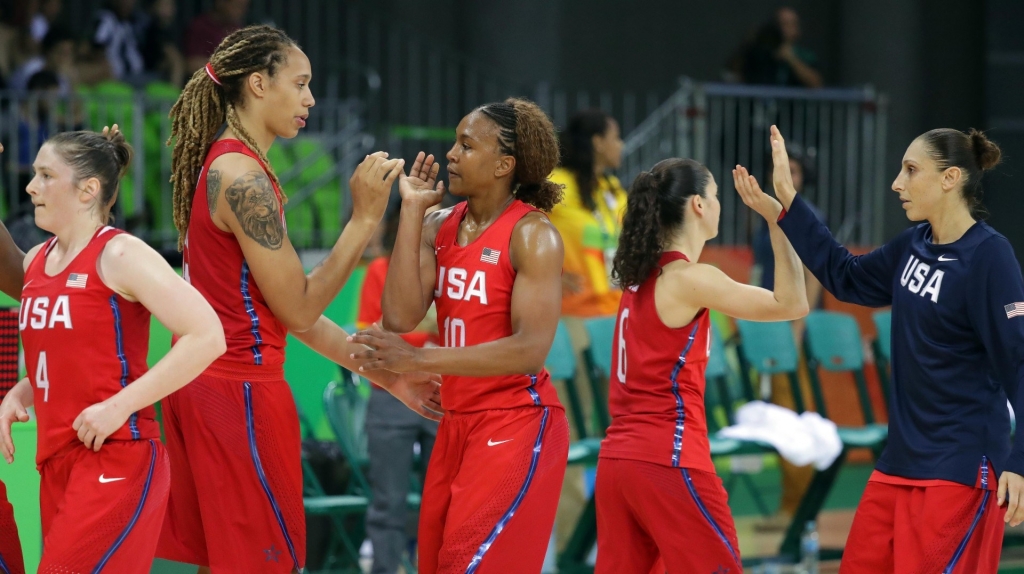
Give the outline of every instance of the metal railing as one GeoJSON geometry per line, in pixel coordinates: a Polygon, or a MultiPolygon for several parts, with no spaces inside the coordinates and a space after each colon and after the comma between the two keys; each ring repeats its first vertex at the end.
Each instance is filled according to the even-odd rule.
{"type": "MultiPolygon", "coordinates": [[[[169,111],[174,100],[134,92],[129,95],[109,95],[99,92],[60,98],[46,93],[0,92],[0,141],[6,148],[0,159],[0,217],[6,218],[30,212],[25,188],[32,175],[32,163],[43,142],[50,136],[59,132],[81,129],[100,130],[107,125],[118,123],[135,152],[132,165],[124,179],[114,212],[117,225],[130,230],[158,248],[174,248],[178,239],[173,223],[172,194],[170,182],[171,148],[165,145],[170,137],[169,111]]],[[[358,102],[338,99],[320,100],[312,110],[304,133],[294,140],[278,140],[271,150],[270,158],[288,158],[277,174],[290,198],[285,212],[297,209],[330,184],[340,192],[338,219],[343,222],[350,210],[346,184],[357,160],[366,154],[376,140],[365,132],[358,102]],[[303,177],[304,172],[311,164],[328,160],[316,178],[303,177]],[[306,154],[292,154],[300,139],[313,139],[317,145],[306,147],[306,154]]],[[[306,243],[319,238],[315,230],[295,230],[307,234],[306,243]]]]}
{"type": "Polygon", "coordinates": [[[807,89],[692,82],[684,78],[679,89],[625,138],[621,176],[627,187],[639,172],[668,157],[690,157],[708,166],[718,185],[722,208],[719,241],[724,244],[748,244],[756,216],[743,206],[732,183],[731,170],[737,163],[746,166],[768,192],[771,184],[765,180],[770,171],[769,127],[776,123],[789,144],[799,145],[805,153],[805,196],[819,207],[842,240],[868,245],[882,242],[882,199],[886,190],[883,160],[886,140],[887,100],[870,89],[807,89]]]}

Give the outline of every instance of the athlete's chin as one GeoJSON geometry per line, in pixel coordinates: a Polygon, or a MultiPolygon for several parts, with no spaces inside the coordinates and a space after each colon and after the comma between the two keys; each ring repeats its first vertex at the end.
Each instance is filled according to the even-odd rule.
{"type": "Polygon", "coordinates": [[[449,179],[448,192],[455,196],[461,197],[465,197],[469,194],[464,191],[464,187],[460,178],[453,177],[449,179]]]}

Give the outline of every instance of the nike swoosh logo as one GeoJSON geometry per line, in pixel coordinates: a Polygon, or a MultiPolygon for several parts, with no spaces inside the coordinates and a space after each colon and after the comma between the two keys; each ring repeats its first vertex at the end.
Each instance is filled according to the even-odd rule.
{"type": "Polygon", "coordinates": [[[944,256],[938,256],[938,261],[943,262],[954,261],[958,260],[955,258],[947,258],[944,256]]]}
{"type": "Polygon", "coordinates": [[[125,477],[117,478],[105,478],[102,474],[99,478],[99,482],[104,484],[107,483],[123,480],[125,480],[125,477]]]}
{"type": "Polygon", "coordinates": [[[502,444],[513,440],[515,439],[509,439],[502,441],[494,442],[493,440],[489,439],[487,444],[490,447],[502,444]]]}

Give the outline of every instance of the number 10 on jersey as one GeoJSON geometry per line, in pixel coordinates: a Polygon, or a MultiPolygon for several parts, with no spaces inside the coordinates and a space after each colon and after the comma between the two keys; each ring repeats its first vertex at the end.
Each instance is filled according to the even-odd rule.
{"type": "Polygon", "coordinates": [[[449,348],[454,347],[465,347],[466,333],[466,327],[465,322],[461,319],[447,317],[444,323],[444,346],[449,348]]]}

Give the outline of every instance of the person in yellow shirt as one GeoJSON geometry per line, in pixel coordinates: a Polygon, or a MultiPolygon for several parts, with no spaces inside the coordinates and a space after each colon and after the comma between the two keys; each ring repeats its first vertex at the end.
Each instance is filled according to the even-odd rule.
{"type": "MultiPolygon", "coordinates": [[[[561,133],[561,165],[549,176],[550,180],[564,187],[563,201],[554,207],[549,217],[562,236],[564,248],[562,316],[573,344],[578,366],[583,364],[581,354],[590,344],[582,320],[617,314],[621,292],[611,281],[610,272],[621,229],[621,223],[626,204],[626,193],[618,179],[610,172],[620,167],[623,145],[618,124],[608,113],[593,108],[575,114],[561,133]]],[[[566,473],[556,521],[556,540],[560,549],[565,545],[586,502],[583,473],[579,466],[570,466],[566,473]]],[[[577,387],[587,422],[592,421],[593,402],[585,368],[578,368],[577,381],[565,381],[577,387]]],[[[570,421],[571,438],[577,441],[575,421],[570,421]]],[[[605,429],[593,429],[592,436],[602,436],[605,429]]],[[[566,412],[571,419],[574,413],[566,412]]],[[[565,405],[567,397],[561,396],[565,405]]]]}
{"type": "Polygon", "coordinates": [[[574,114],[561,136],[562,163],[548,178],[564,187],[563,201],[552,209],[550,219],[562,236],[565,252],[563,271],[563,315],[578,317],[613,315],[617,312],[621,292],[610,282],[610,267],[617,245],[627,195],[618,179],[609,172],[620,166],[623,143],[617,122],[602,110],[591,109],[574,114]]]}

